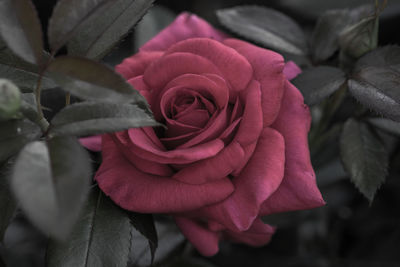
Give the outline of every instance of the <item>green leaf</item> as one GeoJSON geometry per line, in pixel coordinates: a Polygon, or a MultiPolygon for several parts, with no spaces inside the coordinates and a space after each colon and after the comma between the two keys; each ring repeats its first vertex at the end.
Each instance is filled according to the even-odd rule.
{"type": "Polygon", "coordinates": [[[382,130],[395,135],[400,136],[400,123],[388,119],[382,118],[371,118],[367,120],[370,123],[374,126],[382,130]]]}
{"type": "Polygon", "coordinates": [[[23,210],[30,220],[41,230],[58,239],[65,239],[68,235],[77,219],[83,203],[85,201],[89,187],[91,170],[89,155],[81,146],[76,138],[70,138],[61,137],[51,139],[46,142],[41,141],[37,141],[27,144],[19,155],[14,166],[12,175],[11,184],[13,191],[23,210]]]}
{"type": "Polygon", "coordinates": [[[155,253],[158,246],[158,237],[154,221],[152,214],[149,214],[133,213],[134,212],[130,213],[130,219],[131,223],[135,228],[138,231],[147,239],[149,244],[151,256],[151,263],[153,263],[155,257],[155,253]]]}
{"type": "Polygon", "coordinates": [[[131,128],[150,126],[161,126],[152,117],[142,109],[135,105],[129,104],[120,104],[96,102],[83,102],[68,106],[62,110],[55,116],[51,122],[50,135],[68,135],[85,136],[125,130],[131,128]]]}
{"type": "Polygon", "coordinates": [[[361,57],[356,63],[354,72],[357,72],[367,67],[371,67],[390,68],[396,70],[400,72],[400,47],[396,45],[390,45],[381,47],[370,52],[361,57]]]}
{"type": "Polygon", "coordinates": [[[191,258],[186,256],[184,257],[180,257],[172,262],[172,263],[166,266],[171,267],[183,267],[181,266],[190,267],[218,267],[204,259],[198,258],[191,258]]]}
{"type": "Polygon", "coordinates": [[[128,259],[131,241],[131,232],[132,228],[127,214],[115,205],[99,190],[96,188],[92,190],[86,207],[83,211],[79,220],[67,241],[63,243],[51,240],[47,252],[47,259],[48,267],[87,267],[110,266],[127,266],[128,259]]]}
{"type": "Polygon", "coordinates": [[[69,54],[82,56],[94,59],[99,59],[106,55],[109,50],[119,42],[145,14],[148,9],[152,6],[154,0],[116,0],[92,15],[83,23],[78,26],[75,33],[68,43],[68,50],[69,54]]]}
{"type": "MultiPolygon", "coordinates": [[[[38,74],[38,67],[23,60],[13,54],[9,48],[5,47],[1,48],[1,43],[0,46],[0,78],[6,78],[12,81],[24,92],[32,92],[36,86],[39,75],[38,74]]],[[[46,75],[42,77],[41,86],[42,90],[44,90],[56,87],[56,85],[52,79],[46,75]]]]}
{"type": "Polygon", "coordinates": [[[352,76],[348,83],[349,90],[353,96],[365,106],[393,120],[400,121],[400,93],[399,89],[400,79],[400,73],[393,68],[383,67],[367,67],[362,69],[352,76]]]}
{"type": "Polygon", "coordinates": [[[146,105],[146,101],[143,96],[142,96],[127,83],[124,78],[105,65],[83,58],[64,56],[66,57],[59,57],[52,62],[49,67],[49,71],[52,71],[57,82],[63,89],[81,98],[92,100],[105,101],[123,103],[136,103],[146,105]]]}
{"type": "Polygon", "coordinates": [[[388,155],[382,143],[375,134],[365,123],[359,122],[353,119],[348,119],[344,125],[340,140],[340,148],[342,159],[345,169],[349,174],[352,181],[360,191],[371,203],[378,188],[385,180],[387,174],[388,162],[388,155]]]}
{"type": "Polygon", "coordinates": [[[0,3],[0,34],[7,45],[16,54],[28,62],[35,64],[40,64],[42,61],[42,56],[43,46],[41,25],[34,6],[30,0],[2,0],[0,3]]]}
{"type": "Polygon", "coordinates": [[[377,14],[374,14],[361,20],[361,21],[347,28],[342,31],[339,37],[339,44],[342,52],[354,58],[358,58],[370,51],[376,48],[378,43],[378,34],[379,18],[377,14]]]}
{"type": "Polygon", "coordinates": [[[31,122],[27,120],[10,120],[12,121],[1,122],[0,127],[0,148],[1,146],[0,155],[0,163],[6,160],[10,157],[18,153],[28,142],[38,139],[41,135],[41,131],[39,127],[31,122]]]}
{"type": "Polygon", "coordinates": [[[54,8],[52,15],[49,21],[48,34],[50,46],[53,52],[54,53],[64,45],[76,32],[77,28],[85,22],[91,16],[97,12],[102,11],[102,15],[104,16],[104,11],[101,7],[109,7],[112,1],[110,0],[60,0],[54,8]]]}
{"type": "Polygon", "coordinates": [[[0,242],[3,240],[5,232],[13,216],[16,209],[16,203],[9,189],[8,179],[8,164],[4,164],[0,170],[0,242]]]}
{"type": "Polygon", "coordinates": [[[244,37],[261,45],[281,51],[299,55],[303,55],[307,54],[307,44],[302,30],[296,22],[289,17],[282,13],[272,9],[259,6],[239,6],[217,11],[217,17],[222,24],[232,31],[244,37]]]}
{"type": "Polygon", "coordinates": [[[295,86],[302,92],[306,105],[312,105],[317,104],[327,97],[340,88],[342,84],[346,81],[345,73],[341,70],[337,68],[328,66],[320,66],[318,67],[311,68],[304,71],[292,81],[295,86]]]}

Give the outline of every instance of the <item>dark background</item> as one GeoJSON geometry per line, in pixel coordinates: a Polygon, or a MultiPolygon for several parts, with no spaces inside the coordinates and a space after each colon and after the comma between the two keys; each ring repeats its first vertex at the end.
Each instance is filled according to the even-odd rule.
{"type": "MultiPolygon", "coordinates": [[[[388,147],[391,151],[391,162],[389,174],[385,183],[377,193],[374,202],[370,205],[349,180],[342,168],[338,154],[337,140],[333,140],[331,145],[327,146],[324,152],[330,160],[321,164],[318,158],[313,159],[317,175],[317,181],[327,203],[325,207],[309,211],[295,212],[268,217],[264,220],[279,227],[270,244],[261,248],[255,248],[222,242],[219,254],[205,260],[217,266],[291,266],[296,267],[331,266],[396,267],[400,265],[400,151],[397,139],[391,136],[384,136],[389,141],[388,147]]],[[[177,15],[180,11],[190,11],[204,18],[218,28],[222,28],[218,23],[215,14],[216,9],[246,4],[255,4],[268,6],[282,11],[298,21],[308,35],[312,30],[317,17],[326,9],[352,7],[370,2],[357,0],[288,0],[274,1],[214,0],[210,1],[158,0],[155,5],[162,5],[177,15]]],[[[16,261],[15,266],[42,266],[45,242],[42,236],[31,228],[22,217],[18,217],[12,226],[17,236],[10,241],[8,250],[24,260],[16,261]]],[[[398,28],[400,24],[400,1],[390,1],[381,18],[379,41],[380,45],[400,43],[400,36],[398,28]]],[[[106,63],[113,64],[135,51],[134,32],[106,59],[106,63]]],[[[44,27],[45,29],[55,1],[43,1],[35,0],[44,27]]],[[[46,101],[54,111],[63,106],[64,98],[55,91],[51,90],[44,95],[46,101]]],[[[201,257],[192,251],[194,257],[201,257]]],[[[51,111],[46,114],[51,117],[51,111]]]]}

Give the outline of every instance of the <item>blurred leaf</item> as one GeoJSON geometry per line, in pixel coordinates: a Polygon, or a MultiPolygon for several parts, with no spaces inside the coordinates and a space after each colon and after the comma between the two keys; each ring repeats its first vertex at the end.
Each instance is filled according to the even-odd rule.
{"type": "Polygon", "coordinates": [[[363,19],[359,22],[353,25],[348,27],[341,32],[339,38],[339,44],[341,49],[345,54],[350,56],[354,58],[358,58],[370,51],[376,48],[378,43],[378,33],[379,19],[378,15],[372,15],[363,19]]]}
{"type": "Polygon", "coordinates": [[[355,72],[359,71],[367,67],[372,67],[391,68],[400,72],[400,47],[396,45],[389,45],[382,47],[378,48],[366,54],[357,61],[355,67],[355,72]]]}
{"type": "Polygon", "coordinates": [[[15,118],[20,108],[21,104],[21,93],[19,89],[15,84],[10,81],[6,79],[1,79],[0,77],[0,121],[15,118]]]}
{"type": "Polygon", "coordinates": [[[27,120],[10,120],[12,121],[1,122],[0,127],[0,148],[1,146],[0,154],[0,162],[4,161],[17,153],[29,142],[38,139],[41,135],[41,131],[39,127],[31,122],[27,120]]]}
{"type": "MultiPolygon", "coordinates": [[[[32,92],[36,86],[38,78],[38,67],[23,60],[13,54],[9,48],[5,47],[1,48],[1,43],[0,45],[0,78],[6,78],[12,81],[24,92],[28,91],[32,92]]],[[[56,85],[48,76],[44,76],[41,82],[41,86],[42,90],[48,89],[56,87],[56,85]]]]}
{"type": "Polygon", "coordinates": [[[349,173],[351,180],[361,192],[371,203],[378,188],[385,180],[387,174],[388,162],[388,156],[383,144],[367,125],[350,118],[344,125],[340,141],[340,147],[342,159],[345,169],[349,173]]]}
{"type": "Polygon", "coordinates": [[[152,214],[147,214],[135,213],[133,212],[129,214],[130,216],[130,221],[137,231],[139,231],[148,241],[150,249],[151,255],[151,265],[153,262],[155,257],[155,253],[158,246],[158,237],[154,221],[152,214]]]}
{"type": "Polygon", "coordinates": [[[400,92],[399,88],[400,80],[400,72],[399,72],[392,68],[378,67],[367,67],[362,69],[352,76],[348,83],[349,90],[354,97],[364,105],[385,116],[394,120],[400,121],[400,92]]]}
{"type": "Polygon", "coordinates": [[[47,252],[47,262],[49,267],[71,267],[69,266],[80,267],[115,266],[127,266],[129,252],[131,241],[131,228],[128,215],[110,201],[98,188],[92,190],[86,208],[84,209],[78,222],[75,226],[67,241],[63,243],[51,240],[47,252]]]}
{"type": "Polygon", "coordinates": [[[91,168],[89,156],[79,143],[76,138],[63,138],[52,138],[46,142],[38,141],[27,144],[19,155],[14,166],[12,175],[11,184],[14,193],[21,205],[22,209],[31,221],[42,231],[60,239],[66,238],[77,219],[82,205],[86,198],[90,180],[91,168]]]}
{"type": "Polygon", "coordinates": [[[137,49],[142,46],[166,27],[175,19],[176,16],[177,15],[170,10],[160,5],[155,5],[157,6],[152,7],[138,24],[135,29],[134,34],[135,48],[137,49]]]}
{"type": "Polygon", "coordinates": [[[347,26],[351,23],[350,13],[348,9],[344,9],[340,10],[330,10],[326,12],[321,16],[319,18],[312,34],[311,41],[311,50],[314,61],[318,62],[326,60],[334,54],[338,50],[339,46],[338,37],[340,32],[347,26]]]}
{"type": "Polygon", "coordinates": [[[341,70],[337,68],[328,66],[320,66],[311,68],[304,71],[292,81],[295,86],[301,91],[304,97],[306,105],[312,105],[316,104],[320,102],[327,97],[340,88],[340,87],[346,80],[345,73],[341,70]]]}
{"type": "Polygon", "coordinates": [[[109,50],[119,42],[144,15],[148,9],[152,6],[154,0],[116,0],[95,13],[77,27],[76,32],[68,43],[68,50],[69,54],[82,56],[95,59],[99,59],[106,55],[109,50]]]}
{"type": "Polygon", "coordinates": [[[296,22],[281,12],[269,8],[258,6],[239,6],[217,11],[217,17],[222,24],[232,31],[248,39],[264,46],[272,48],[281,51],[299,55],[303,55],[307,54],[307,44],[302,30],[296,22]]]}
{"type": "Polygon", "coordinates": [[[16,203],[13,197],[9,188],[8,179],[8,171],[7,166],[9,164],[5,164],[0,167],[0,242],[3,242],[4,234],[9,224],[16,209],[16,203]]]}
{"type": "Polygon", "coordinates": [[[85,136],[125,130],[130,128],[134,128],[148,126],[161,126],[153,118],[142,109],[135,105],[129,104],[99,103],[91,102],[84,102],[68,106],[55,115],[51,123],[50,133],[54,135],[70,135],[85,136]]]}
{"type": "Polygon", "coordinates": [[[398,122],[393,121],[389,119],[381,118],[371,118],[367,120],[370,123],[374,126],[382,130],[395,135],[400,136],[400,123],[398,122]]]}
{"type": "Polygon", "coordinates": [[[97,12],[102,11],[102,16],[104,16],[104,10],[100,9],[105,6],[109,8],[109,4],[113,1],[109,0],[60,0],[54,8],[52,15],[49,21],[48,34],[50,46],[53,52],[53,53],[62,47],[76,32],[78,27],[81,25],[93,15],[97,12]]]}
{"type": "Polygon", "coordinates": [[[28,62],[35,64],[40,64],[42,61],[42,56],[43,46],[41,25],[34,6],[30,0],[2,0],[0,3],[0,34],[7,45],[16,54],[28,62]]]}
{"type": "Polygon", "coordinates": [[[64,56],[66,57],[59,57],[53,61],[49,67],[49,71],[53,71],[53,76],[63,89],[78,97],[85,99],[107,101],[112,102],[127,103],[131,102],[146,105],[146,100],[135,90],[124,80],[124,78],[105,65],[83,58],[64,56]]]}

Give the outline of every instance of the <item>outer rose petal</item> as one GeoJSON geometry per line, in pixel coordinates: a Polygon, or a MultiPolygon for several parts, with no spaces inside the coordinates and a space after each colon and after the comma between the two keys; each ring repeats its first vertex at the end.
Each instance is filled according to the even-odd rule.
{"type": "Polygon", "coordinates": [[[264,127],[269,126],[277,117],[282,99],[285,77],[283,74],[284,62],[282,56],[270,50],[264,49],[243,41],[235,39],[226,39],[223,43],[233,48],[247,58],[253,68],[255,80],[259,81],[261,86],[262,96],[261,94],[262,103],[264,127]]]}
{"type": "Polygon", "coordinates": [[[140,52],[136,54],[123,60],[120,64],[115,67],[115,70],[122,75],[125,79],[129,79],[143,74],[145,70],[148,66],[149,65],[157,59],[162,56],[163,52],[140,52]]]}
{"type": "Polygon", "coordinates": [[[86,147],[89,150],[94,151],[96,152],[101,151],[101,144],[102,146],[101,136],[100,135],[96,136],[91,136],[78,139],[82,146],[86,147]]]}
{"type": "Polygon", "coordinates": [[[202,37],[214,39],[220,41],[228,37],[226,34],[219,31],[215,29],[208,23],[204,20],[193,14],[190,14],[185,12],[180,15],[166,28],[145,44],[139,49],[142,51],[164,51],[168,49],[171,45],[183,40],[190,39],[188,38],[202,37]]]}
{"type": "Polygon", "coordinates": [[[202,255],[207,256],[213,256],[218,252],[219,248],[218,249],[219,233],[215,232],[209,230],[194,220],[183,217],[175,217],[176,224],[180,228],[182,232],[186,237],[202,255]]]}
{"type": "Polygon", "coordinates": [[[242,232],[235,232],[228,230],[225,233],[224,237],[234,242],[243,243],[253,246],[261,246],[267,244],[270,240],[272,236],[275,231],[275,228],[269,225],[262,222],[261,219],[256,219],[249,230],[242,232]]]}
{"type": "Polygon", "coordinates": [[[324,205],[325,203],[316,184],[315,175],[311,164],[308,146],[307,134],[309,130],[311,119],[308,107],[304,104],[302,94],[291,83],[287,81],[285,86],[286,88],[280,113],[272,127],[278,130],[284,137],[286,146],[285,151],[286,158],[285,169],[285,176],[280,186],[277,190],[270,198],[265,201],[261,210],[261,215],[265,215],[278,212],[315,208],[324,205]]]}
{"type": "Polygon", "coordinates": [[[294,79],[296,76],[302,72],[300,68],[292,61],[287,61],[289,62],[286,62],[284,67],[283,72],[287,79],[290,80],[294,79]]]}
{"type": "Polygon", "coordinates": [[[96,174],[95,178],[103,192],[122,208],[133,211],[147,213],[170,213],[183,212],[199,208],[222,200],[229,196],[234,190],[233,186],[228,178],[221,179],[217,181],[200,185],[191,185],[179,182],[169,177],[165,177],[147,174],[142,172],[137,169],[125,158],[111,138],[107,134],[102,137],[103,162],[96,174]]]}
{"type": "Polygon", "coordinates": [[[285,145],[282,137],[276,130],[266,127],[263,131],[253,155],[239,176],[234,178],[233,182],[235,187],[234,193],[222,202],[203,208],[199,212],[195,212],[190,216],[197,217],[205,217],[217,222],[234,231],[245,231],[249,229],[258,215],[262,203],[277,189],[281,182],[284,175],[284,166],[285,158],[284,149],[285,145]]]}

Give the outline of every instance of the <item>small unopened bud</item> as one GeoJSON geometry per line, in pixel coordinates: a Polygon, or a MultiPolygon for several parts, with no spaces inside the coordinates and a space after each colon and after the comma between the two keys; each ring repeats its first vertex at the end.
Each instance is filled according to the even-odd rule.
{"type": "Polygon", "coordinates": [[[14,118],[18,111],[19,111],[21,103],[21,94],[17,86],[12,83],[11,81],[4,79],[0,79],[0,120],[5,120],[14,118]]]}

